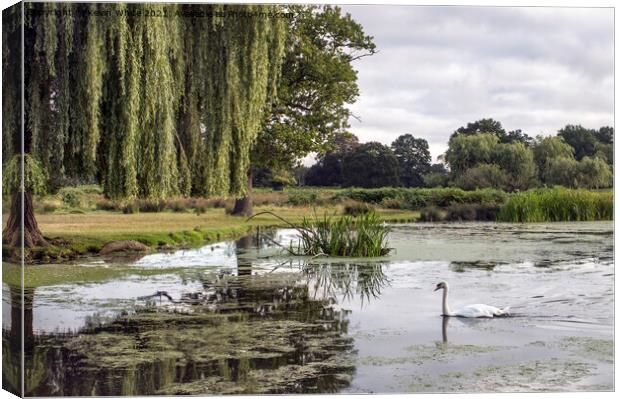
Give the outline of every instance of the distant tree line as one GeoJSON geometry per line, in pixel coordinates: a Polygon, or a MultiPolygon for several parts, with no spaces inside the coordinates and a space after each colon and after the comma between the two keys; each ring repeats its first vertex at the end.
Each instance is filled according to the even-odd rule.
{"type": "MultiPolygon", "coordinates": [[[[316,164],[289,174],[289,183],[296,181],[301,185],[313,186],[372,187],[396,186],[409,187],[439,187],[454,186],[469,190],[480,188],[497,188],[509,191],[524,190],[535,187],[560,185],[573,188],[603,188],[612,186],[613,176],[613,127],[602,127],[598,129],[588,129],[578,125],[567,125],[554,136],[540,136],[532,138],[520,130],[506,132],[499,121],[491,119],[482,119],[455,130],[449,139],[448,150],[440,157],[441,163],[432,164],[427,140],[404,133],[388,146],[376,142],[360,143],[357,137],[350,133],[340,133],[335,136],[333,149],[320,156],[316,164]]],[[[269,178],[257,184],[269,185],[269,178]]]]}

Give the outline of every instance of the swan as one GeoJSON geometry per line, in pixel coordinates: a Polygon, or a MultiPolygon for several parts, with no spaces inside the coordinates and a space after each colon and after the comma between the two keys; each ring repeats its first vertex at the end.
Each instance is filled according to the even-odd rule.
{"type": "Polygon", "coordinates": [[[444,316],[472,318],[491,318],[495,316],[503,316],[508,315],[509,307],[504,308],[502,309],[488,305],[482,304],[474,304],[466,306],[458,310],[453,312],[450,308],[447,302],[448,298],[448,293],[449,287],[446,281],[442,281],[436,285],[435,291],[443,289],[442,314],[444,316]]]}

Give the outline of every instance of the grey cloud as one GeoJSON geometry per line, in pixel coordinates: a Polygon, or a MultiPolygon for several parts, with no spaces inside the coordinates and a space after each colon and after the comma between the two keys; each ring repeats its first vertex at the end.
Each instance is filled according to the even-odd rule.
{"type": "Polygon", "coordinates": [[[389,143],[400,134],[407,132],[427,139],[435,157],[444,149],[449,135],[458,127],[482,117],[492,117],[501,121],[507,129],[521,128],[529,134],[552,134],[567,123],[579,123],[592,127],[613,124],[613,13],[611,9],[473,7],[383,6],[347,6],[342,8],[364,26],[366,33],[374,36],[380,52],[372,57],[364,58],[354,64],[359,73],[360,99],[351,108],[363,121],[351,120],[352,130],[363,141],[374,140],[389,143]]]}

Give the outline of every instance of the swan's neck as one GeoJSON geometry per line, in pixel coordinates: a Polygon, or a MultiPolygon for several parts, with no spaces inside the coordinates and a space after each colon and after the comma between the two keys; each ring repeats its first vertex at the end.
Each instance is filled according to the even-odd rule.
{"type": "Polygon", "coordinates": [[[448,304],[448,287],[447,287],[443,289],[442,309],[442,314],[445,316],[451,316],[452,312],[448,304]]]}

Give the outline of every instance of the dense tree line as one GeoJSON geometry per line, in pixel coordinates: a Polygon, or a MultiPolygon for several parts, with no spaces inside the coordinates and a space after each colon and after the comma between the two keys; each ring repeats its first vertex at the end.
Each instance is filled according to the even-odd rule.
{"type": "Polygon", "coordinates": [[[499,121],[491,119],[482,119],[459,128],[451,135],[446,153],[441,156],[444,163],[432,164],[427,141],[408,134],[399,136],[389,147],[375,142],[361,144],[354,135],[341,136],[335,151],[328,152],[320,158],[316,164],[309,168],[304,177],[304,185],[334,186],[380,187],[384,186],[429,187],[455,186],[469,190],[479,188],[498,188],[508,191],[525,190],[532,187],[560,185],[573,188],[602,188],[612,186],[614,128],[587,129],[581,126],[568,125],[558,131],[557,135],[532,138],[520,130],[506,132],[499,121]],[[347,146],[342,145],[343,137],[347,137],[347,146]]]}
{"type": "Polygon", "coordinates": [[[491,122],[495,129],[488,131],[481,130],[468,134],[464,133],[464,128],[458,129],[451,137],[444,158],[450,169],[450,181],[455,185],[465,189],[492,187],[504,189],[508,191],[523,190],[534,187],[560,185],[573,188],[599,188],[610,187],[612,183],[613,153],[613,127],[602,127],[597,130],[585,128],[579,125],[569,125],[559,130],[556,136],[538,136],[534,140],[523,134],[504,134],[499,121],[483,120],[467,126],[491,122]]]}
{"type": "Polygon", "coordinates": [[[335,139],[335,149],[324,154],[306,173],[304,177],[305,184],[319,186],[372,187],[395,186],[418,187],[423,185],[424,176],[436,170],[431,164],[431,157],[427,141],[408,134],[400,135],[389,147],[377,142],[371,142],[360,144],[358,138],[350,133],[341,133],[335,139]]]}

